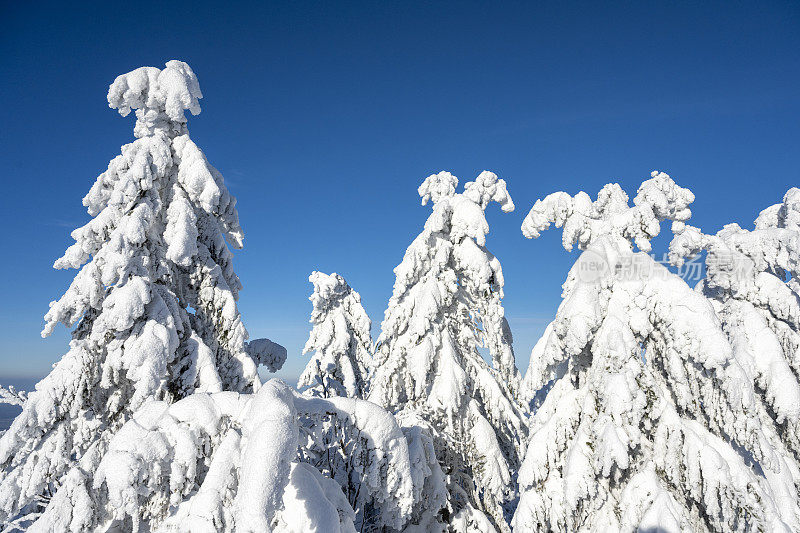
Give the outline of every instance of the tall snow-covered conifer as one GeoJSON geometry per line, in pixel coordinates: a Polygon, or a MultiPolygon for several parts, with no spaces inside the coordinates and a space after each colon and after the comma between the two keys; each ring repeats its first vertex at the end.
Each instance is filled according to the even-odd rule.
{"type": "Polygon", "coordinates": [[[800,383],[800,286],[797,279],[800,274],[800,189],[792,188],[785,195],[782,203],[774,205],[761,212],[752,231],[744,230],[737,224],[729,224],[715,235],[705,235],[697,228],[687,225],[679,228],[670,246],[671,260],[680,266],[686,258],[706,249],[706,276],[697,287],[713,304],[733,348],[733,354],[754,385],[761,421],[772,428],[782,442],[784,465],[778,475],[767,469],[766,474],[783,507],[790,508],[800,522],[800,383]]]}
{"type": "Polygon", "coordinates": [[[310,394],[324,397],[339,396],[365,398],[372,365],[372,351],[371,322],[362,305],[360,295],[349,286],[342,276],[335,273],[329,275],[315,271],[308,278],[315,288],[310,298],[313,307],[310,321],[313,327],[303,353],[315,352],[299,379],[298,388],[307,388],[310,394]]]}
{"type": "Polygon", "coordinates": [[[511,345],[511,337],[502,306],[504,280],[500,263],[486,248],[487,225],[484,210],[491,201],[497,201],[506,213],[515,208],[504,182],[491,172],[482,172],[474,182],[466,183],[463,193],[456,193],[457,177],[443,171],[426,179],[419,189],[423,205],[432,199],[434,208],[422,232],[408,248],[400,265],[395,269],[396,281],[383,324],[376,355],[376,368],[369,399],[397,413],[399,417],[419,418],[432,427],[437,457],[447,478],[449,497],[443,518],[454,531],[508,531],[507,515],[517,492],[515,474],[523,454],[526,429],[525,410],[516,397],[520,381],[511,345]],[[489,348],[493,365],[489,366],[478,351],[481,345],[489,348]]]}
{"type": "Polygon", "coordinates": [[[749,380],[735,360],[711,303],[647,254],[663,220],[672,220],[679,229],[691,215],[688,205],[695,199],[691,192],[676,185],[666,174],[654,172],[641,186],[631,208],[628,197],[617,184],[605,186],[594,203],[583,191],[574,197],[560,191],[536,202],[522,225],[525,236],[535,238],[552,223],[563,228],[563,246],[570,251],[575,243],[583,252],[563,285],[563,301],[547,334],[534,351],[526,379],[534,390],[551,385],[543,402],[531,419],[529,447],[519,476],[522,495],[513,521],[516,531],[584,530],[589,531],[724,531],[785,530],[771,491],[736,449],[766,469],[779,467],[780,458],[761,429],[749,380]],[[632,240],[642,252],[633,252],[632,240]]]}
{"type": "Polygon", "coordinates": [[[233,269],[230,247],[241,248],[242,236],[234,199],[227,191],[222,177],[188,136],[184,110],[199,114],[201,93],[196,76],[186,63],[171,60],[163,70],[148,66],[120,76],[110,85],[107,102],[124,116],[136,110],[135,141],[122,147],[122,152],[97,179],[83,201],[93,219],[71,234],[76,241],[53,266],[80,269],[64,296],[51,303],[42,336],[49,335],[58,322],[74,328],[69,350],[28,397],[22,411],[0,442],[0,524],[25,515],[35,517],[61,485],[66,474],[79,479],[95,468],[114,433],[148,400],[176,401],[197,391],[215,393],[224,390],[253,393],[260,385],[256,365],[279,366],[286,352],[258,345],[252,358],[247,352],[247,336],[235,301],[241,285],[233,269]]]}

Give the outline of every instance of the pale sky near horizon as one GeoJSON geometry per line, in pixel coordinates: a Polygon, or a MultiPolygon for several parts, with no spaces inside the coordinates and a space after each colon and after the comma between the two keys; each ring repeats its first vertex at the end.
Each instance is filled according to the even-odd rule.
{"type": "MultiPolygon", "coordinates": [[[[416,188],[428,174],[449,169],[465,183],[487,168],[506,180],[518,209],[506,215],[494,205],[487,210],[491,231],[486,244],[504,265],[507,313],[514,333],[518,367],[526,369],[530,350],[560,303],[560,287],[575,256],[560,248],[560,230],[549,230],[538,242],[523,239],[519,224],[536,199],[558,190],[596,194],[604,183],[617,181],[632,195],[653,169],[663,170],[697,195],[692,222],[710,233],[733,221],[748,229],[760,210],[780,201],[787,188],[800,185],[797,157],[800,138],[800,2],[477,3],[307,2],[248,4],[207,2],[63,3],[3,2],[0,6],[0,100],[0,157],[6,190],[1,201],[4,259],[0,264],[0,383],[17,378],[41,378],[66,350],[70,332],[62,326],[48,340],[38,337],[49,302],[61,296],[76,272],[52,270],[51,265],[71,243],[69,232],[89,220],[80,200],[123,143],[132,142],[133,117],[122,118],[104,101],[108,85],[117,75],[141,66],[162,66],[170,58],[191,64],[203,89],[202,114],[189,119],[190,134],[236,195],[246,243],[233,262],[244,286],[239,304],[252,338],[265,336],[288,347],[290,359],[281,375],[294,380],[308,358],[299,355],[309,330],[308,274],[313,270],[338,271],[359,293],[377,329],[392,289],[394,269],[431,210],[420,206],[416,188]]],[[[658,239],[654,252],[663,253],[666,237],[658,239]]]]}

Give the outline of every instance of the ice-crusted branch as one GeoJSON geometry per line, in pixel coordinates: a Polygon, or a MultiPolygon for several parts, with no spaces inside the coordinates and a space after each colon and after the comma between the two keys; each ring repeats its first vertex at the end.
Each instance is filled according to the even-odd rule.
{"type": "Polygon", "coordinates": [[[0,404],[5,404],[18,406],[22,407],[27,399],[27,391],[19,391],[13,386],[6,387],[0,386],[0,404]]]}

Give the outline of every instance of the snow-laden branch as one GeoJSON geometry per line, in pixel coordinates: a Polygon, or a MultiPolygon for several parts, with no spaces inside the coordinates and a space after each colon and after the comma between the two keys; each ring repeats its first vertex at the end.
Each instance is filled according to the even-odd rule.
{"type": "Polygon", "coordinates": [[[653,171],[650,179],[642,183],[633,201],[634,207],[629,206],[629,197],[618,184],[607,184],[598,194],[594,203],[586,193],[580,192],[573,197],[564,192],[553,193],[542,200],[537,200],[523,222],[522,231],[527,238],[536,238],[552,224],[559,228],[563,227],[563,247],[569,251],[576,243],[580,250],[585,250],[590,244],[603,238],[616,238],[633,241],[641,251],[649,252],[651,248],[649,241],[660,233],[660,222],[667,219],[681,224],[690,218],[691,212],[688,206],[695,200],[692,192],[679,186],[664,172],[653,171]]]}
{"type": "Polygon", "coordinates": [[[13,386],[6,387],[0,386],[0,404],[7,404],[22,407],[27,399],[27,391],[19,391],[13,386]]]}
{"type": "Polygon", "coordinates": [[[271,372],[276,372],[281,369],[287,358],[287,351],[285,347],[266,338],[258,338],[250,341],[246,343],[246,351],[257,365],[264,366],[271,372]]]}

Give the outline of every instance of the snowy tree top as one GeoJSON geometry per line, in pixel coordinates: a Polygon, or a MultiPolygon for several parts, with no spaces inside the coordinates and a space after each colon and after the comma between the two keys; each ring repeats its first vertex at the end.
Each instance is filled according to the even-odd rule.
{"type": "Polygon", "coordinates": [[[691,212],[688,206],[694,201],[694,195],[690,190],[680,187],[665,172],[653,171],[650,179],[642,183],[633,202],[633,206],[629,206],[629,197],[617,183],[605,185],[593,203],[586,192],[580,192],[573,197],[564,192],[557,192],[537,201],[523,222],[522,231],[527,238],[536,238],[552,224],[564,228],[562,241],[565,249],[570,251],[577,242],[580,250],[585,250],[590,244],[604,237],[632,240],[640,250],[647,252],[651,249],[650,240],[660,233],[660,221],[671,220],[681,224],[690,218],[691,212]]]}
{"type": "MultiPolygon", "coordinates": [[[[505,180],[499,178],[494,172],[484,171],[473,182],[465,183],[463,196],[471,200],[484,210],[492,200],[498,202],[504,212],[512,212],[515,207],[507,188],[505,180]]],[[[456,187],[459,179],[446,170],[427,177],[417,190],[422,198],[422,205],[426,205],[429,199],[436,203],[442,199],[456,196],[456,187]]]]}
{"type": "Polygon", "coordinates": [[[458,182],[458,178],[449,172],[443,171],[437,174],[433,174],[427,177],[419,187],[418,192],[422,199],[422,206],[426,205],[430,199],[436,204],[442,198],[450,197],[454,195],[458,182]]]}
{"type": "Polygon", "coordinates": [[[774,205],[762,211],[759,215],[755,222],[756,229],[779,228],[791,229],[795,231],[800,231],[800,188],[793,187],[785,193],[782,203],[774,205]]]}
{"type": "Polygon", "coordinates": [[[109,87],[107,99],[111,108],[117,109],[122,116],[127,116],[131,110],[137,110],[137,125],[135,132],[137,137],[143,136],[145,130],[151,129],[145,122],[154,122],[158,119],[166,117],[168,121],[182,125],[186,123],[184,111],[188,109],[193,115],[199,114],[201,110],[199,103],[202,93],[196,76],[187,63],[176,60],[166,62],[166,68],[162,70],[155,67],[141,67],[117,77],[109,87]]]}
{"type": "Polygon", "coordinates": [[[329,311],[331,306],[336,304],[349,294],[353,294],[355,301],[360,302],[360,296],[348,284],[342,276],[336,273],[327,274],[317,271],[313,271],[309,276],[308,281],[314,285],[314,291],[309,298],[313,306],[312,316],[310,320],[312,323],[328,311],[329,311]]]}
{"type": "Polygon", "coordinates": [[[433,213],[425,223],[425,233],[449,233],[453,242],[459,242],[465,237],[471,237],[480,246],[485,246],[485,237],[490,231],[484,212],[490,201],[497,201],[504,212],[514,211],[514,204],[508,191],[505,180],[499,178],[493,172],[483,171],[474,181],[465,183],[463,193],[455,193],[458,179],[450,173],[445,171],[428,176],[418,188],[424,206],[432,199],[434,206],[433,213]]]}

